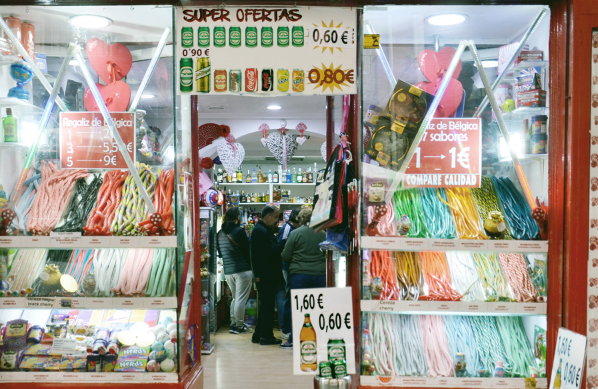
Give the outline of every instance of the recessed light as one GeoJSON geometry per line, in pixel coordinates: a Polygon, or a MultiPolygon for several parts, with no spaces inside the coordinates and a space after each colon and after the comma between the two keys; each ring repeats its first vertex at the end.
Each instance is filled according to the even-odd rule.
{"type": "Polygon", "coordinates": [[[461,14],[440,14],[438,15],[431,16],[426,19],[430,24],[444,26],[460,24],[466,20],[466,16],[461,14]]]}
{"type": "Polygon", "coordinates": [[[112,20],[106,17],[95,15],[77,15],[69,18],[69,23],[76,27],[88,29],[97,29],[106,27],[112,24],[112,20]]]}
{"type": "Polygon", "coordinates": [[[273,110],[277,110],[281,109],[281,106],[275,105],[271,105],[267,107],[268,109],[273,110]]]}
{"type": "Polygon", "coordinates": [[[496,60],[483,60],[485,61],[481,61],[483,67],[486,68],[494,68],[498,66],[498,61],[496,60]]]}
{"type": "Polygon", "coordinates": [[[223,106],[209,106],[208,109],[213,110],[222,110],[226,108],[223,106]]]}
{"type": "Polygon", "coordinates": [[[143,94],[141,97],[141,98],[146,99],[151,99],[155,97],[155,95],[151,94],[143,94]]]}

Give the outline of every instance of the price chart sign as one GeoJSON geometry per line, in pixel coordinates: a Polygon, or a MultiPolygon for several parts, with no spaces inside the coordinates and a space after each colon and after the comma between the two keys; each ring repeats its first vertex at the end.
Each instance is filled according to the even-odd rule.
{"type": "MultiPolygon", "coordinates": [[[[110,130],[101,113],[97,112],[66,112],[60,114],[60,152],[61,168],[66,169],[126,169],[127,165],[120,151],[116,142],[112,136],[110,130]]],[[[135,162],[135,114],[126,112],[112,112],[111,116],[116,128],[119,133],[132,161],[135,162]]]]}
{"type": "Polygon", "coordinates": [[[336,367],[340,372],[344,368],[347,374],[354,374],[356,370],[352,304],[351,303],[351,287],[340,288],[296,289],[291,291],[292,305],[293,350],[294,354],[293,365],[294,375],[311,375],[318,374],[319,362],[328,361],[332,363],[332,370],[336,367]]]}

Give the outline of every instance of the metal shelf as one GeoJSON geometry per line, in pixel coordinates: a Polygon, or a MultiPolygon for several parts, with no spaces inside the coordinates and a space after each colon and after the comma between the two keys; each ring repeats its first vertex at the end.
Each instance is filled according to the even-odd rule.
{"type": "Polygon", "coordinates": [[[548,107],[520,107],[516,109],[503,115],[503,120],[507,121],[511,121],[527,119],[531,118],[531,116],[540,115],[548,115],[550,108],[548,107]]]}

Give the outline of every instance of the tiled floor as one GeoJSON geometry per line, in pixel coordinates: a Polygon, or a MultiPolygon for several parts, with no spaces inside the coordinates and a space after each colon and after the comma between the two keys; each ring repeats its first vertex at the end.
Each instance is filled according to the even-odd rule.
{"type": "MultiPolygon", "coordinates": [[[[293,351],[281,349],[277,346],[263,346],[251,343],[251,334],[241,334],[237,335],[229,334],[227,324],[218,331],[215,340],[216,347],[212,355],[202,355],[201,359],[204,367],[204,389],[211,389],[308,389],[313,388],[313,377],[294,376],[292,372],[293,351]]],[[[280,338],[281,332],[277,331],[274,336],[280,338]]]]}

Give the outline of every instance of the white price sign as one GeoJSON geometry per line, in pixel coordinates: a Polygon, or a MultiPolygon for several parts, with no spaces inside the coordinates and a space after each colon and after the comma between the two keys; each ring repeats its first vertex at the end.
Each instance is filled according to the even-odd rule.
{"type": "Polygon", "coordinates": [[[335,359],[344,359],[346,363],[346,374],[355,374],[356,370],[352,304],[351,287],[340,288],[295,289],[291,291],[293,341],[294,349],[293,369],[295,375],[310,375],[319,374],[318,367],[320,362],[325,361],[331,362],[335,359]]]}
{"type": "Polygon", "coordinates": [[[314,46],[321,46],[325,51],[327,47],[342,48],[355,47],[355,32],[353,28],[314,27],[307,30],[306,32],[309,38],[305,41],[314,46]]]}
{"type": "Polygon", "coordinates": [[[563,328],[559,328],[554,359],[552,369],[550,384],[550,389],[556,388],[565,389],[575,389],[580,388],[582,382],[584,365],[586,353],[586,337],[563,328]]]}

